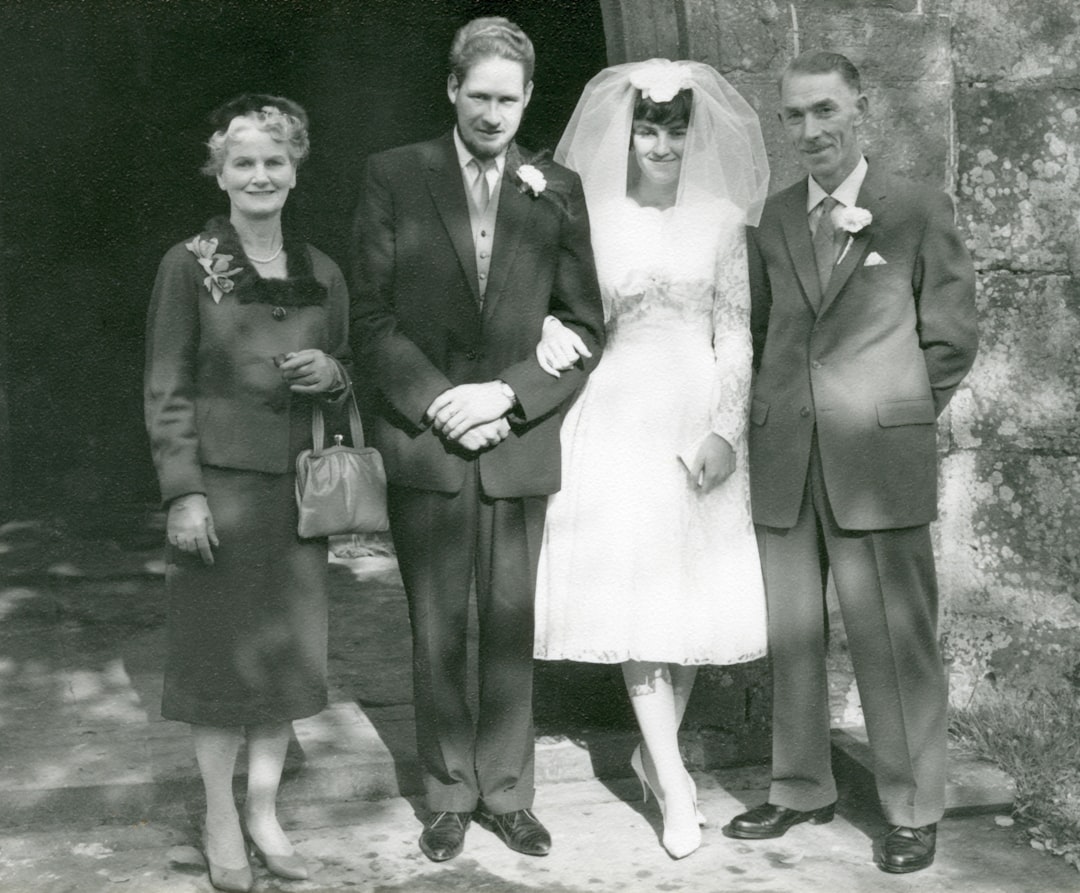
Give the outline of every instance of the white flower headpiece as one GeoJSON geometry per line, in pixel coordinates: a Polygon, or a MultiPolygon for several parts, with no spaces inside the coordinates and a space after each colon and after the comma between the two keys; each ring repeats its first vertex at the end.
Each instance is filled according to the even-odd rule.
{"type": "Polygon", "coordinates": [[[690,68],[684,64],[662,59],[653,59],[644,63],[629,74],[629,79],[632,86],[639,90],[644,98],[658,103],[669,102],[677,95],[680,90],[690,88],[693,82],[690,68]]]}
{"type": "Polygon", "coordinates": [[[650,59],[630,73],[630,83],[638,89],[646,99],[651,99],[653,103],[669,103],[680,90],[688,90],[693,83],[690,69],[682,63],[670,62],[666,59],[650,59]]]}

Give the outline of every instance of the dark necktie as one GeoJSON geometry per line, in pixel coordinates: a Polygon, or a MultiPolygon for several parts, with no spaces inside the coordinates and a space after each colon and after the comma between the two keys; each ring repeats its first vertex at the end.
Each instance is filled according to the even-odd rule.
{"type": "Polygon", "coordinates": [[[832,217],[832,210],[840,204],[833,196],[826,196],[819,205],[821,211],[813,239],[813,246],[821,291],[824,296],[836,259],[836,231],[832,217]]]}

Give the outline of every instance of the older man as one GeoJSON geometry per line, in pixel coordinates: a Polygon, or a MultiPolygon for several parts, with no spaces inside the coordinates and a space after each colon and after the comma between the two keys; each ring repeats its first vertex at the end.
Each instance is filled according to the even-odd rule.
{"type": "Polygon", "coordinates": [[[778,837],[798,822],[831,820],[837,795],[830,764],[829,708],[825,666],[824,580],[832,572],[863,706],[881,805],[890,828],[875,850],[880,869],[901,874],[931,865],[944,802],[947,690],[937,639],[938,594],[928,524],[937,515],[935,422],[973,362],[977,343],[972,262],[955,227],[950,200],[936,190],[889,175],[884,159],[865,160],[857,134],[869,111],[857,69],[842,55],[821,52],[799,56],[782,75],[780,118],[808,176],[768,200],[759,228],[749,233],[756,376],[751,412],[750,455],[752,499],[766,584],[774,689],[772,782],[768,802],[734,818],[726,832],[749,840],[778,837]]]}
{"type": "Polygon", "coordinates": [[[380,393],[373,434],[387,466],[392,531],[409,602],[414,652],[414,691],[418,744],[431,816],[420,838],[421,850],[437,862],[459,854],[473,812],[514,850],[532,855],[547,854],[551,836],[531,811],[534,792],[532,698],[533,596],[546,497],[560,486],[559,407],[579,386],[600,355],[604,324],[583,194],[576,175],[550,162],[528,161],[513,141],[532,93],[533,47],[525,33],[503,18],[476,19],[459,30],[452,44],[448,96],[456,114],[456,127],[437,140],[391,150],[370,158],[355,227],[353,350],[380,393]],[[583,339],[593,358],[557,378],[542,371],[533,353],[546,315],[553,314],[583,339]],[[479,621],[479,713],[474,722],[466,698],[466,635],[470,586],[474,577],[479,621]]]}

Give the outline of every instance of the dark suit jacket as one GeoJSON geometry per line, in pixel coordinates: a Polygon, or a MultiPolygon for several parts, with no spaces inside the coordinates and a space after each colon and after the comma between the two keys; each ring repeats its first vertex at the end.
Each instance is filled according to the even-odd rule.
{"type": "Polygon", "coordinates": [[[442,492],[460,491],[471,454],[447,443],[422,421],[425,412],[438,394],[457,384],[501,379],[511,385],[520,403],[509,438],[477,457],[483,492],[492,497],[547,495],[560,488],[559,406],[572,395],[598,360],[603,341],[603,313],[592,255],[587,213],[579,178],[551,161],[541,165],[549,185],[539,197],[519,190],[514,175],[521,158],[515,146],[510,147],[501,188],[488,284],[481,310],[467,199],[451,133],[439,139],[390,150],[369,159],[354,232],[352,339],[356,355],[380,395],[374,403],[373,440],[382,453],[391,483],[442,492]],[[555,378],[541,371],[534,354],[545,315],[551,313],[576,330],[594,353],[589,363],[555,378]]]}
{"type": "Polygon", "coordinates": [[[855,530],[898,528],[928,523],[937,516],[935,420],[974,361],[977,343],[973,264],[953,221],[952,202],[941,192],[881,172],[871,163],[857,203],[874,215],[870,225],[857,234],[835,270],[815,314],[812,300],[820,292],[807,217],[807,180],[801,181],[768,200],[758,229],[750,231],[749,248],[756,377],[751,410],[750,467],[754,521],[784,529],[795,524],[804,490],[813,432],[816,428],[829,500],[840,527],[855,530]],[[884,260],[883,264],[866,264],[872,252],[884,260]]]}
{"type": "MultiPolygon", "coordinates": [[[[348,297],[344,277],[334,261],[310,245],[287,243],[290,280],[260,280],[249,264],[236,279],[236,287],[215,304],[204,282],[207,274],[183,242],[169,249],[159,267],[148,315],[144,385],[145,419],[164,503],[186,493],[205,492],[200,466],[207,465],[272,473],[292,472],[297,452],[311,445],[311,398],[293,395],[274,362],[275,355],[315,347],[348,363],[348,297]]],[[[221,245],[219,251],[242,257],[239,247],[221,245]]]]}

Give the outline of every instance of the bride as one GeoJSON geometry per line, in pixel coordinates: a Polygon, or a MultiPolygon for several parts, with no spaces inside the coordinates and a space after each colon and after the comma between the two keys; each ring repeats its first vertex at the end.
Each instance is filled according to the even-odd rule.
{"type": "MultiPolygon", "coordinates": [[[[663,846],[674,859],[690,855],[701,843],[695,786],[679,755],[678,731],[699,665],[737,663],[760,658],[766,650],[765,602],[749,503],[746,438],[751,371],[750,306],[744,226],[756,224],[767,191],[768,166],[755,112],[713,68],[701,63],[652,60],[607,68],[589,82],[556,151],[556,159],[580,174],[587,199],[608,330],[606,351],[562,425],[563,489],[549,500],[538,576],[535,649],[537,658],[620,664],[643,740],[630,759],[645,794],[652,789],[663,813],[663,846]]],[[[586,352],[574,333],[549,317],[536,355],[548,373],[557,375],[586,352]]]]}

